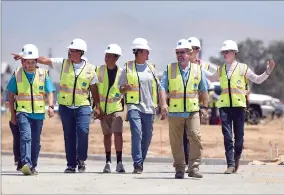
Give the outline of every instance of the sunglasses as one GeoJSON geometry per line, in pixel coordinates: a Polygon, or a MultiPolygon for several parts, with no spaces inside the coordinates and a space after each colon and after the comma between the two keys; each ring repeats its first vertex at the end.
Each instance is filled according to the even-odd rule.
{"type": "Polygon", "coordinates": [[[72,49],[72,51],[70,48],[69,53],[76,53],[74,52],[78,53],[76,52],[81,52],[81,50],[72,49]]]}
{"type": "Polygon", "coordinates": [[[231,52],[235,52],[232,50],[228,50],[226,51],[222,51],[221,53],[222,55],[227,54],[231,52]]]}
{"type": "Polygon", "coordinates": [[[176,55],[182,55],[186,53],[189,53],[191,51],[187,50],[185,51],[176,51],[176,55]]]}
{"type": "Polygon", "coordinates": [[[193,46],[192,49],[195,50],[199,50],[201,48],[193,46]]]}

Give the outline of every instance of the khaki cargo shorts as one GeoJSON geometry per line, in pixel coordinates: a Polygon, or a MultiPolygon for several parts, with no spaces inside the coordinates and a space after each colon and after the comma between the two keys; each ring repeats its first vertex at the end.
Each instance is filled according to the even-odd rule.
{"type": "Polygon", "coordinates": [[[122,133],[123,131],[123,121],[122,114],[121,112],[118,112],[111,114],[104,116],[104,117],[101,121],[101,125],[104,136],[105,135],[112,133],[122,133]]]}

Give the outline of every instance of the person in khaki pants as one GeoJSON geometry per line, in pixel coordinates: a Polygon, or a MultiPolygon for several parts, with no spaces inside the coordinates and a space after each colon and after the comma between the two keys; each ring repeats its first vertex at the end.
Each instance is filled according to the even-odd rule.
{"type": "Polygon", "coordinates": [[[200,114],[202,118],[207,117],[208,99],[206,77],[204,71],[196,64],[189,61],[192,50],[191,44],[185,39],[182,39],[178,41],[176,49],[176,54],[178,62],[169,64],[166,71],[163,74],[159,90],[161,101],[161,120],[164,120],[168,114],[170,144],[174,161],[174,165],[176,173],[175,178],[180,179],[184,179],[185,167],[185,158],[183,144],[183,139],[184,129],[186,126],[187,135],[190,145],[189,163],[188,164],[189,170],[188,177],[202,178],[203,177],[199,170],[199,165],[201,161],[203,148],[201,143],[200,122],[200,114]],[[169,105],[167,105],[167,98],[169,98],[169,105]],[[199,106],[201,102],[203,106],[199,106]],[[169,95],[166,97],[166,92],[169,95]]]}
{"type": "Polygon", "coordinates": [[[114,134],[114,144],[115,146],[117,159],[116,172],[120,173],[124,173],[125,171],[124,165],[122,163],[122,157],[123,139],[122,135],[123,129],[123,121],[121,112],[123,111],[123,106],[122,101],[123,96],[120,92],[118,85],[118,81],[120,76],[121,71],[119,67],[116,63],[119,58],[122,54],[122,50],[119,45],[115,44],[110,44],[105,51],[105,64],[98,67],[96,71],[98,76],[98,91],[100,102],[99,101],[100,108],[95,109],[97,115],[96,117],[101,120],[101,125],[104,136],[104,142],[106,157],[106,163],[102,173],[112,173],[111,162],[111,152],[112,138],[112,134],[114,134]],[[99,113],[96,109],[100,109],[99,113]]]}

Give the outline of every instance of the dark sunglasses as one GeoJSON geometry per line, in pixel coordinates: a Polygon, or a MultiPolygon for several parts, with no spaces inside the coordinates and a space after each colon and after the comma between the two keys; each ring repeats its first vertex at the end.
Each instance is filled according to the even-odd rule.
{"type": "Polygon", "coordinates": [[[176,55],[182,55],[186,53],[189,53],[189,50],[185,50],[187,51],[176,51],[176,55]]]}
{"type": "Polygon", "coordinates": [[[199,50],[201,48],[197,47],[195,47],[195,46],[191,48],[194,50],[199,50]]]}
{"type": "Polygon", "coordinates": [[[232,50],[228,50],[226,51],[222,51],[221,54],[227,54],[231,52],[235,52],[232,50]]]}
{"type": "Polygon", "coordinates": [[[72,49],[72,51],[70,48],[69,53],[81,52],[81,50],[72,49]]]}

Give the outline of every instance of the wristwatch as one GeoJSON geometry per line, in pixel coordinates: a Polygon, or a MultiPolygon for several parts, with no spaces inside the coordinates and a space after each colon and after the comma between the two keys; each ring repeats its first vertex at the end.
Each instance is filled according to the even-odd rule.
{"type": "Polygon", "coordinates": [[[55,106],[51,105],[48,107],[54,109],[54,107],[55,106]]]}

